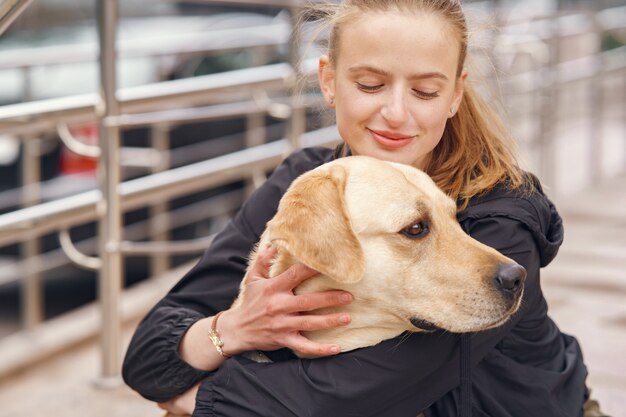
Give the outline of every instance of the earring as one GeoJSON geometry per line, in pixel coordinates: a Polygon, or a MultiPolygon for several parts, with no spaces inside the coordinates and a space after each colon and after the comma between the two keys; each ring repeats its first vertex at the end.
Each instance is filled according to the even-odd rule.
{"type": "Polygon", "coordinates": [[[456,108],[452,107],[450,109],[450,117],[453,117],[455,113],[455,109],[456,108]]]}
{"type": "Polygon", "coordinates": [[[334,105],[334,97],[331,96],[329,99],[329,105],[332,106],[334,105]]]}

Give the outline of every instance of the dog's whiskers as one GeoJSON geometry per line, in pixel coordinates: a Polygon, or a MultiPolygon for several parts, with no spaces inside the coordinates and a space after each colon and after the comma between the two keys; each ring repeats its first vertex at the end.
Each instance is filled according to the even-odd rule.
{"type": "Polygon", "coordinates": [[[409,338],[411,334],[408,332],[404,332],[396,344],[390,348],[390,351],[392,351],[396,349],[397,348],[409,338]]]}

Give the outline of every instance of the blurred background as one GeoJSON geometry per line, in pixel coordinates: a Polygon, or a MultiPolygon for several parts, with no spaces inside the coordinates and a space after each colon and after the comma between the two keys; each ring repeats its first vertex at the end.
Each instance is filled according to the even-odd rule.
{"type": "MultiPolygon", "coordinates": [[[[324,43],[324,30],[317,37],[316,22],[299,19],[299,1],[53,0],[0,0],[0,377],[0,417],[35,416],[160,416],[160,410],[119,384],[119,362],[136,322],[190,267],[247,196],[290,150],[304,146],[334,146],[338,138],[331,112],[325,110],[316,83],[316,63],[324,43]]],[[[525,167],[538,175],[565,219],[566,241],[556,261],[544,270],[543,283],[553,316],[562,329],[579,337],[590,371],[590,384],[608,414],[626,417],[626,39],[626,0],[467,0],[463,2],[472,29],[470,78],[499,105],[517,140],[525,167]]]]}

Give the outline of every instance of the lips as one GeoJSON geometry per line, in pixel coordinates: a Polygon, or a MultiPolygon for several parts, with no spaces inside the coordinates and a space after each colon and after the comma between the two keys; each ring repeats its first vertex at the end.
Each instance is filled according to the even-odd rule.
{"type": "Polygon", "coordinates": [[[367,130],[369,131],[375,141],[385,148],[395,149],[402,148],[414,139],[416,135],[407,135],[402,133],[386,131],[374,130],[368,128],[367,130]]]}

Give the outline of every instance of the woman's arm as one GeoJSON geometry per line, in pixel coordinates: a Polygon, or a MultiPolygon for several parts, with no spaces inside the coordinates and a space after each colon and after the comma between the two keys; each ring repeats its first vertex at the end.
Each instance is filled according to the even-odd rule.
{"type": "MultiPolygon", "coordinates": [[[[223,343],[222,352],[230,357],[247,351],[258,350],[272,351],[285,347],[315,356],[325,356],[340,353],[339,345],[328,345],[314,342],[301,335],[301,331],[320,330],[345,325],[350,322],[350,316],[345,314],[307,315],[307,311],[350,303],[353,299],[349,293],[341,291],[328,291],[302,295],[294,295],[293,290],[304,281],[318,273],[302,264],[296,264],[283,273],[269,280],[267,276],[271,262],[276,252],[274,247],[259,252],[255,262],[246,273],[243,284],[246,290],[240,297],[240,301],[237,306],[223,311],[216,323],[216,328],[223,343]]],[[[225,358],[212,346],[207,347],[207,336],[212,326],[214,317],[198,320],[192,325],[182,338],[179,348],[179,352],[183,360],[195,368],[210,371],[219,367],[225,358]]]]}
{"type": "MultiPolygon", "coordinates": [[[[217,312],[228,309],[237,294],[241,280],[246,271],[248,257],[267,222],[275,213],[280,198],[293,179],[302,173],[329,160],[332,152],[321,148],[310,148],[293,154],[283,162],[261,188],[251,196],[234,218],[217,237],[198,263],[147,315],[137,328],[126,354],[123,367],[123,376],[128,385],[150,400],[165,402],[184,392],[199,381],[222,360],[211,349],[215,350],[205,333],[206,325],[217,312]],[[187,336],[196,339],[190,343],[187,336]],[[210,359],[202,355],[213,355],[210,359]]],[[[337,302],[337,294],[326,294],[317,299],[310,300],[310,309],[337,302]]],[[[223,330],[225,338],[240,333],[223,330]]],[[[220,319],[222,325],[230,323],[227,315],[220,319]]],[[[258,287],[264,286],[262,281],[258,287]]]]}

